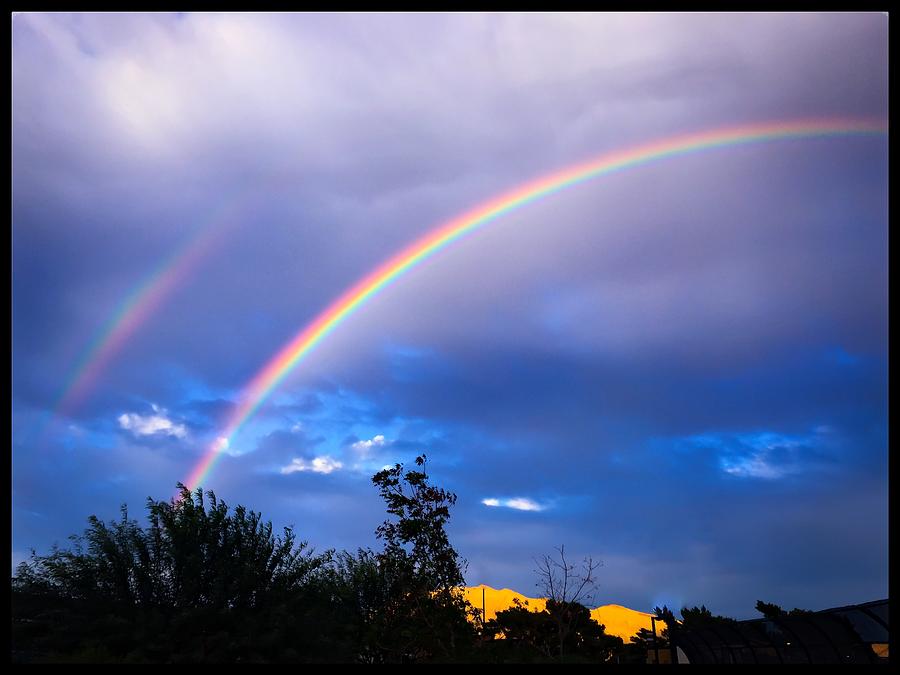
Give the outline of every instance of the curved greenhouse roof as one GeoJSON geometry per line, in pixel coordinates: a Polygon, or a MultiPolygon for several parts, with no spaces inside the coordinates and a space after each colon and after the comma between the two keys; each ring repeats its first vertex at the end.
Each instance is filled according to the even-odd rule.
{"type": "Polygon", "coordinates": [[[785,614],[779,617],[730,622],[717,622],[698,628],[669,631],[678,662],[703,663],[863,663],[885,662],[888,658],[889,626],[888,599],[835,608],[815,612],[785,614]]]}

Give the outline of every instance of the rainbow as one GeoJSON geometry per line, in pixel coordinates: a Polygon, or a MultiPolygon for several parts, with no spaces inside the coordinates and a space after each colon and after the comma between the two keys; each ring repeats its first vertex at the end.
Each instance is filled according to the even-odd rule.
{"type": "Polygon", "coordinates": [[[197,237],[192,237],[188,243],[179,247],[175,254],[169,256],[138,284],[124,299],[97,332],[76,365],[55,408],[57,417],[69,415],[81,404],[109,363],[141,325],[150,317],[205,255],[214,239],[210,230],[197,237]]]}
{"type": "Polygon", "coordinates": [[[58,419],[70,415],[83,402],[106,368],[127,342],[209,254],[222,237],[224,232],[234,226],[240,202],[232,201],[224,208],[217,209],[213,219],[214,225],[207,224],[197,228],[176,250],[160,262],[119,304],[115,310],[97,331],[72,370],[54,408],[53,417],[58,419]]]}
{"type": "Polygon", "coordinates": [[[882,134],[887,132],[886,122],[860,119],[815,119],[746,125],[677,136],[606,154],[530,181],[484,203],[435,228],[388,259],[348,289],[302,329],[268,361],[244,388],[238,404],[224,425],[223,430],[192,471],[186,484],[193,491],[209,474],[215,463],[240,429],[299,362],[339,325],[369,300],[401,276],[454,242],[495,220],[541,198],[601,176],[663,160],[708,150],[769,141],[863,134],[882,134]]]}

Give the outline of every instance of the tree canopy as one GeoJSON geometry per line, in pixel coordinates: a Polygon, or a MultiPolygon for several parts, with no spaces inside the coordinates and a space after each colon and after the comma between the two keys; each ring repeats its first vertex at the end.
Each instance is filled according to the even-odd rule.
{"type": "Polygon", "coordinates": [[[476,645],[476,625],[468,619],[475,612],[462,596],[465,562],[451,545],[445,528],[457,496],[428,482],[425,455],[416,458],[416,468],[405,472],[401,464],[377,473],[372,481],[385,501],[389,518],[375,529],[383,550],[360,549],[356,553],[327,551],[318,554],[289,527],[278,533],[261,515],[240,505],[231,509],[211,491],[190,491],[179,483],[179,496],[168,501],[147,500],[146,525],[131,518],[125,505],[118,520],[107,523],[92,515],[83,534],[72,536],[70,548],[55,547],[45,556],[33,552],[30,560],[20,564],[13,579],[13,653],[16,660],[113,661],[370,661],[383,662],[453,660],[476,645]]]}
{"type": "MultiPolygon", "coordinates": [[[[568,561],[563,547],[537,561],[538,586],[543,585],[547,602],[539,612],[517,603],[486,622],[464,597],[466,562],[451,543],[447,528],[457,495],[432,483],[425,455],[420,455],[408,470],[400,463],[376,473],[371,481],[384,501],[388,517],[374,529],[381,548],[317,552],[288,526],[279,532],[258,513],[241,505],[231,508],[213,492],[179,486],[178,496],[165,502],[147,498],[144,522],[132,518],[123,504],[119,518],[107,523],[92,515],[83,534],[71,536],[69,548],[56,547],[19,565],[12,581],[13,660],[76,662],[378,662],[603,662],[645,659],[648,636],[639,634],[626,649],[621,638],[608,635],[583,603],[596,587],[595,570],[601,565],[587,557],[579,568],[568,561]]],[[[681,610],[685,627],[723,619],[703,607],[681,610]]],[[[675,618],[665,606],[656,610],[674,628],[675,618]]],[[[767,611],[782,611],[777,606],[759,603],[767,611]]]]}

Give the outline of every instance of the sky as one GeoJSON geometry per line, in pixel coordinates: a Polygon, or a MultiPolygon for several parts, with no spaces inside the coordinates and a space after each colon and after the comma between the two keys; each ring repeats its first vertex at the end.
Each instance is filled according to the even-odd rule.
{"type": "MultiPolygon", "coordinates": [[[[437,226],[527,181],[607,153],[690,133],[758,123],[840,118],[887,121],[887,16],[883,14],[21,14],[12,16],[12,564],[84,530],[89,514],[113,520],[124,502],[139,519],[148,497],[167,500],[205,457],[255,377],[277,352],[349,287],[398,251],[437,226]]],[[[459,495],[449,526],[451,541],[467,561],[466,580],[536,595],[535,559],[562,545],[571,558],[602,560],[593,604],[617,603],[641,610],[704,604],[716,613],[752,619],[757,599],[814,610],[888,597],[887,460],[887,135],[869,134],[781,140],[708,150],[603,176],[526,205],[439,252],[365,303],[292,369],[226,446],[201,483],[231,505],[244,504],[321,550],[379,546],[373,531],[387,515],[370,478],[379,469],[426,454],[432,480],[459,495]]]]}

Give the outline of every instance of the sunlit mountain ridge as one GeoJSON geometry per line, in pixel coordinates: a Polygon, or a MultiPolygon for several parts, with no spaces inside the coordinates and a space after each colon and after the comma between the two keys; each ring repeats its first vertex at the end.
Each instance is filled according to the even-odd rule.
{"type": "MultiPolygon", "coordinates": [[[[498,612],[513,606],[515,599],[524,604],[532,611],[542,611],[546,605],[546,598],[531,598],[508,588],[498,589],[483,584],[465,588],[466,599],[475,607],[484,610],[486,620],[493,618],[498,612]]],[[[651,629],[651,614],[635,610],[616,604],[608,604],[591,610],[591,617],[605,626],[606,633],[621,637],[626,642],[642,628],[651,629]]],[[[656,629],[658,633],[665,628],[665,622],[657,621],[656,629]]]]}

